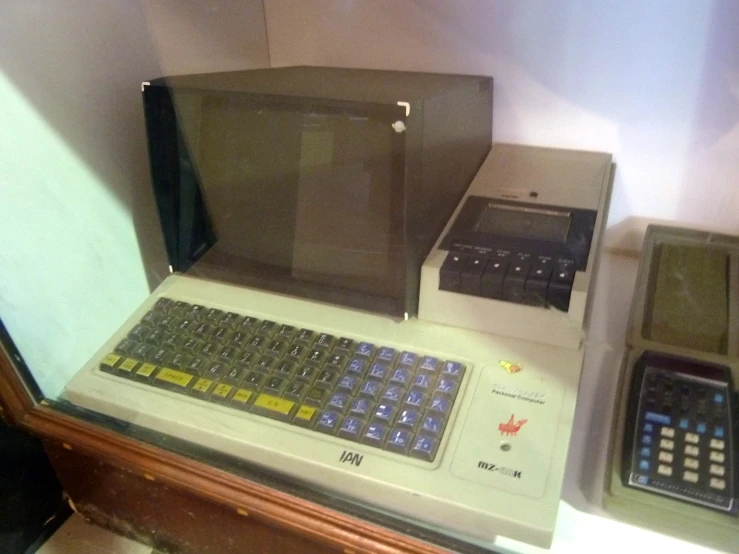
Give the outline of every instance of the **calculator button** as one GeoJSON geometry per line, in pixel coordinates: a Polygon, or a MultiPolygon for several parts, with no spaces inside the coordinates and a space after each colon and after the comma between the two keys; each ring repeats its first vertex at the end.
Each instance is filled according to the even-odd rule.
{"type": "Polygon", "coordinates": [[[296,382],[290,382],[287,386],[283,395],[284,398],[298,402],[301,402],[306,393],[308,389],[308,385],[304,383],[296,382]]]}
{"type": "Polygon", "coordinates": [[[364,375],[367,366],[367,362],[360,358],[353,358],[349,363],[346,368],[345,373],[353,375],[362,378],[364,375]]]}
{"type": "Polygon", "coordinates": [[[387,362],[391,362],[396,354],[396,350],[394,348],[382,346],[378,351],[376,356],[376,360],[384,361],[387,362]]]}
{"type": "Polygon", "coordinates": [[[357,389],[359,384],[359,380],[357,377],[350,375],[343,375],[339,381],[337,386],[337,390],[341,391],[346,392],[351,395],[354,395],[357,389]]]}
{"type": "Polygon", "coordinates": [[[315,334],[314,331],[307,329],[301,329],[295,339],[295,342],[307,346],[311,346],[315,338],[315,334]]]}
{"type": "Polygon", "coordinates": [[[117,365],[122,358],[122,356],[116,354],[110,353],[101,361],[100,366],[100,370],[106,372],[111,373],[115,373],[117,365]]]}
{"type": "Polygon", "coordinates": [[[349,410],[349,415],[359,417],[363,419],[368,418],[372,409],[372,403],[369,399],[363,398],[358,398],[353,400],[349,410]]]}
{"type": "Polygon", "coordinates": [[[386,424],[392,424],[395,416],[396,409],[393,405],[386,403],[380,403],[377,407],[372,417],[374,421],[386,424]]]}
{"type": "Polygon", "coordinates": [[[231,405],[240,409],[248,409],[255,398],[257,393],[246,389],[238,389],[234,394],[231,399],[231,405]]]}
{"type": "Polygon", "coordinates": [[[693,456],[697,457],[699,454],[699,448],[696,446],[690,445],[686,445],[684,451],[686,455],[693,456]]]}
{"type": "Polygon", "coordinates": [[[683,474],[683,480],[687,482],[696,483],[697,483],[698,479],[698,475],[696,472],[690,471],[684,471],[683,474]]]}
{"type": "Polygon", "coordinates": [[[396,405],[400,404],[405,392],[403,388],[399,386],[395,385],[391,385],[386,388],[383,393],[381,397],[382,402],[389,404],[396,405]]]}
{"type": "Polygon", "coordinates": [[[654,412],[648,411],[645,415],[645,420],[667,426],[671,425],[671,420],[670,416],[665,415],[654,412]]]}
{"type": "Polygon", "coordinates": [[[336,340],[334,336],[326,333],[320,333],[314,343],[313,348],[322,350],[329,351],[333,348],[332,347],[336,340]]]}
{"type": "Polygon", "coordinates": [[[411,440],[411,433],[407,430],[395,428],[389,434],[385,448],[389,451],[397,452],[403,454],[407,453],[411,440]]]}
{"type": "Polygon", "coordinates": [[[381,384],[376,381],[370,381],[368,380],[363,383],[360,388],[359,392],[359,396],[369,398],[376,400],[379,396],[381,389],[381,384]]]}
{"type": "Polygon", "coordinates": [[[660,463],[657,470],[658,474],[665,476],[671,476],[672,474],[672,467],[667,465],[661,464],[660,463]]]}
{"type": "Polygon", "coordinates": [[[293,417],[296,405],[293,401],[282,399],[272,395],[266,394],[260,394],[256,399],[250,412],[254,413],[283,421],[290,421],[293,417]]]}
{"type": "Polygon", "coordinates": [[[412,352],[404,351],[399,355],[398,364],[401,365],[409,366],[411,367],[415,365],[418,359],[418,355],[412,352]]]}
{"type": "Polygon", "coordinates": [[[684,466],[689,469],[692,469],[697,470],[699,467],[699,463],[698,459],[692,458],[686,458],[688,457],[684,458],[684,466]]]}
{"type": "Polygon", "coordinates": [[[359,418],[350,416],[345,418],[339,428],[337,435],[342,438],[350,440],[358,441],[365,422],[359,418]]]}
{"type": "Polygon", "coordinates": [[[348,338],[342,337],[338,341],[334,349],[334,352],[346,355],[352,354],[352,349],[354,346],[354,341],[348,338]]]}
{"type": "Polygon", "coordinates": [[[650,464],[648,460],[640,460],[639,465],[639,469],[642,471],[648,471],[650,466],[650,464]]]}
{"type": "Polygon", "coordinates": [[[438,358],[429,356],[423,356],[421,360],[419,368],[420,369],[427,372],[434,373],[438,371],[440,362],[438,358]]]}
{"type": "MultiPolygon", "coordinates": [[[[444,415],[448,415],[451,409],[451,403],[449,399],[445,397],[441,396],[432,397],[428,407],[428,411],[438,413],[444,415]]],[[[650,441],[651,443],[651,436],[650,441]]]]}
{"type": "Polygon", "coordinates": [[[726,483],[724,479],[711,478],[709,484],[710,487],[719,490],[725,490],[726,486],[726,483]]]}
{"type": "Polygon", "coordinates": [[[305,404],[314,406],[319,407],[323,407],[328,399],[330,394],[328,390],[315,387],[311,387],[306,394],[304,401],[305,404]]]}
{"type": "Polygon", "coordinates": [[[361,442],[377,446],[381,446],[384,440],[388,428],[383,423],[370,423],[365,430],[361,440],[361,442]]]}
{"type": "Polygon", "coordinates": [[[715,464],[711,464],[709,469],[709,473],[716,476],[723,477],[725,474],[725,469],[723,466],[715,464]]]}
{"type": "Polygon", "coordinates": [[[709,457],[711,462],[722,463],[724,463],[725,459],[725,455],[721,452],[713,451],[711,451],[709,457]]]}
{"type": "Polygon", "coordinates": [[[374,351],[374,345],[370,343],[364,342],[360,342],[357,347],[355,354],[361,357],[367,358],[371,357],[374,351]]]}
{"type": "Polygon", "coordinates": [[[679,428],[683,430],[687,430],[689,427],[689,422],[687,418],[681,418],[679,421],[679,428]]]}
{"type": "Polygon", "coordinates": [[[315,386],[320,388],[324,388],[328,390],[333,390],[335,386],[339,379],[340,373],[328,370],[324,370],[319,373],[314,385],[315,386]]]}
{"type": "Polygon", "coordinates": [[[422,392],[413,390],[406,395],[404,402],[404,405],[409,408],[420,408],[424,405],[426,397],[422,392]]]}
{"type": "Polygon", "coordinates": [[[412,373],[410,369],[406,367],[399,367],[393,371],[389,381],[392,384],[398,385],[405,388],[410,381],[412,376],[412,373]]]}
{"type": "Polygon", "coordinates": [[[673,450],[674,446],[674,441],[667,439],[661,439],[660,442],[660,448],[662,449],[669,450],[673,450]]]}
{"type": "Polygon", "coordinates": [[[651,448],[649,447],[642,447],[640,450],[640,456],[647,458],[651,456],[651,448]]]}
{"type": "Polygon", "coordinates": [[[724,397],[722,393],[715,393],[713,398],[713,402],[717,404],[723,404],[724,401],[724,397]]]}
{"type": "Polygon", "coordinates": [[[380,381],[384,381],[389,371],[388,368],[388,364],[383,362],[376,362],[371,365],[367,376],[368,378],[380,381]]]}
{"type": "Polygon", "coordinates": [[[318,417],[319,412],[318,408],[309,406],[303,405],[297,411],[293,419],[293,424],[304,427],[313,427],[318,417]]]}
{"type": "Polygon", "coordinates": [[[435,437],[440,437],[444,429],[445,424],[444,419],[438,416],[428,415],[423,418],[422,426],[421,428],[424,434],[435,437]]]}
{"type": "Polygon", "coordinates": [[[710,444],[710,448],[718,450],[724,450],[725,444],[723,440],[717,439],[711,439],[710,444]]]}
{"type": "Polygon", "coordinates": [[[436,387],[436,392],[442,394],[452,397],[457,393],[458,383],[452,380],[445,378],[441,378],[438,383],[436,387]]]}
{"type": "Polygon", "coordinates": [[[659,451],[659,460],[660,462],[671,463],[673,462],[673,454],[668,452],[663,451],[659,451]]]}
{"type": "Polygon", "coordinates": [[[705,423],[698,423],[696,427],[696,432],[699,434],[705,434],[707,429],[707,427],[705,423]]]}
{"type": "Polygon", "coordinates": [[[444,362],[442,373],[443,377],[454,380],[458,380],[462,378],[465,370],[465,366],[458,362],[450,361],[444,362]]]}
{"type": "Polygon", "coordinates": [[[438,447],[439,441],[431,437],[425,436],[417,436],[413,442],[410,454],[411,456],[429,461],[433,461],[438,447]]]}
{"type": "Polygon", "coordinates": [[[214,386],[214,381],[209,379],[201,378],[194,384],[189,395],[200,398],[204,398],[209,395],[211,391],[214,386]]]}
{"type": "Polygon", "coordinates": [[[213,390],[210,397],[211,401],[222,403],[226,403],[230,401],[233,390],[233,386],[221,383],[216,386],[213,390]]]}
{"type": "Polygon", "coordinates": [[[336,432],[342,415],[334,411],[324,411],[321,415],[315,425],[315,430],[332,435],[336,432]]]}
{"type": "Polygon", "coordinates": [[[697,434],[691,433],[686,433],[685,436],[685,441],[688,443],[694,444],[698,444],[699,440],[699,436],[697,434]]]}
{"type": "Polygon", "coordinates": [[[334,393],[331,397],[326,408],[337,411],[341,413],[345,413],[349,405],[351,398],[348,394],[342,393],[334,393]]]}
{"type": "Polygon", "coordinates": [[[674,438],[675,434],[675,432],[674,428],[666,427],[662,427],[661,430],[661,436],[669,438],[674,438]]]}
{"type": "Polygon", "coordinates": [[[652,443],[652,437],[649,435],[643,435],[642,438],[642,444],[647,445],[651,445],[652,443]]]}
{"type": "Polygon", "coordinates": [[[415,429],[417,425],[421,418],[420,414],[418,411],[411,409],[403,409],[399,414],[396,423],[397,427],[403,427],[409,429],[415,429]]]}
{"type": "Polygon", "coordinates": [[[416,375],[414,382],[413,380],[412,388],[416,389],[423,392],[428,392],[432,390],[434,383],[434,378],[427,374],[423,373],[416,375]]]}

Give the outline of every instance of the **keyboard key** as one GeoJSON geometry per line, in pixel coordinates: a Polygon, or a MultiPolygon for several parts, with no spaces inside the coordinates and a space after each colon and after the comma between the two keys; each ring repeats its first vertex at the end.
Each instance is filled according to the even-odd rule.
{"type": "MultiPolygon", "coordinates": [[[[241,316],[232,312],[227,312],[219,322],[221,326],[229,327],[229,328],[233,329],[237,328],[240,324],[242,320],[241,316]]],[[[207,313],[205,318],[208,319],[207,313]]]]}
{"type": "Polygon", "coordinates": [[[434,413],[446,416],[450,413],[452,405],[451,401],[446,397],[437,395],[432,397],[427,410],[431,413],[434,413]]]}
{"type": "Polygon", "coordinates": [[[392,362],[395,356],[396,352],[394,348],[382,346],[378,351],[375,359],[381,361],[388,362],[388,363],[392,362]]]}
{"type": "Polygon", "coordinates": [[[378,423],[370,423],[366,428],[360,442],[376,446],[382,446],[387,432],[387,428],[384,424],[378,423]]]}
{"type": "Polygon", "coordinates": [[[668,465],[664,464],[660,464],[657,470],[658,474],[665,476],[669,476],[668,477],[672,475],[672,467],[668,465]]]}
{"type": "Polygon", "coordinates": [[[291,325],[281,325],[277,331],[277,337],[281,340],[288,342],[290,342],[297,331],[295,327],[291,325]]]}
{"type": "Polygon", "coordinates": [[[351,375],[343,375],[340,379],[336,389],[345,392],[353,396],[356,392],[358,388],[360,382],[358,378],[351,375]]]}
{"type": "Polygon", "coordinates": [[[202,346],[197,354],[202,357],[208,359],[213,359],[217,355],[219,351],[219,347],[215,344],[206,342],[202,346]]]}
{"type": "Polygon", "coordinates": [[[267,338],[262,336],[253,336],[249,341],[246,346],[246,350],[256,353],[260,353],[266,347],[267,338]]]}
{"type": "Polygon", "coordinates": [[[153,329],[147,327],[143,325],[137,324],[131,330],[128,334],[128,338],[139,343],[144,341],[148,336],[153,329]]]}
{"type": "Polygon", "coordinates": [[[322,388],[329,390],[333,390],[339,380],[340,374],[336,372],[328,370],[324,370],[319,373],[317,378],[314,384],[315,387],[322,388]]]}
{"type": "Polygon", "coordinates": [[[684,450],[685,454],[689,456],[693,456],[697,457],[699,454],[699,448],[696,446],[690,445],[686,445],[684,450]]]}
{"type": "Polygon", "coordinates": [[[380,381],[384,381],[388,375],[389,371],[389,367],[387,363],[383,362],[374,362],[370,367],[367,377],[374,380],[380,381]]]}
{"type": "Polygon", "coordinates": [[[119,354],[110,353],[100,362],[99,367],[101,371],[108,373],[115,374],[118,364],[122,360],[122,356],[118,355],[119,354]]]}
{"type": "Polygon", "coordinates": [[[139,344],[135,341],[128,338],[126,338],[118,343],[113,352],[122,356],[126,356],[132,353],[139,344]]]}
{"type": "Polygon", "coordinates": [[[706,423],[702,422],[696,425],[696,432],[699,434],[705,434],[707,429],[707,427],[706,423]]]}
{"type": "Polygon", "coordinates": [[[422,392],[415,390],[411,390],[406,396],[404,402],[404,406],[409,408],[422,409],[425,405],[426,399],[427,397],[422,392]]]}
{"type": "Polygon", "coordinates": [[[266,375],[262,373],[256,371],[252,371],[247,374],[242,383],[243,388],[257,392],[261,391],[263,385],[266,380],[266,375]]]}
{"type": "Polygon", "coordinates": [[[686,433],[684,438],[685,442],[692,444],[698,444],[699,440],[699,435],[692,433],[686,433]]]}
{"type": "Polygon", "coordinates": [[[274,375],[290,380],[293,378],[296,373],[297,369],[297,363],[284,359],[286,360],[279,361],[273,371],[274,375]]]}
{"type": "Polygon", "coordinates": [[[412,372],[410,368],[405,367],[401,367],[392,371],[389,381],[390,384],[394,384],[404,388],[408,386],[412,378],[412,372]]]}
{"type": "Polygon", "coordinates": [[[661,439],[660,442],[660,448],[666,450],[673,450],[674,446],[674,442],[673,440],[665,439],[661,439]]]}
{"type": "Polygon", "coordinates": [[[681,418],[679,421],[679,428],[683,430],[687,430],[689,426],[689,422],[688,418],[681,418]]]}
{"type": "Polygon", "coordinates": [[[189,374],[168,368],[163,368],[156,376],[153,382],[155,386],[157,386],[178,392],[187,393],[189,387],[195,378],[189,374]]]}
{"type": "Polygon", "coordinates": [[[458,381],[462,379],[465,370],[465,366],[458,362],[448,361],[443,364],[442,376],[445,378],[458,381]]]}
{"type": "Polygon", "coordinates": [[[283,397],[287,399],[292,400],[296,402],[302,402],[302,401],[308,390],[309,386],[304,383],[296,382],[289,382],[286,387],[283,397]]]}
{"type": "Polygon", "coordinates": [[[187,303],[182,301],[175,301],[174,304],[170,305],[169,310],[169,314],[176,315],[181,317],[185,315],[189,310],[191,306],[187,303]]]}
{"type": "Polygon", "coordinates": [[[661,427],[660,432],[661,436],[668,438],[674,438],[675,434],[675,432],[674,428],[668,427],[661,427]]]}
{"type": "Polygon", "coordinates": [[[127,358],[120,363],[117,368],[117,374],[129,377],[134,373],[141,363],[138,361],[131,358],[127,358]]]}
{"type": "Polygon", "coordinates": [[[229,369],[227,365],[221,362],[211,362],[205,369],[202,375],[204,377],[212,379],[217,380],[221,378],[227,373],[229,369]]]}
{"type": "Polygon", "coordinates": [[[373,404],[369,399],[365,398],[357,398],[352,401],[349,411],[349,415],[355,416],[364,419],[368,419],[371,413],[373,404]]]}
{"type": "Polygon", "coordinates": [[[725,454],[721,452],[715,451],[711,451],[709,457],[710,461],[713,462],[720,463],[724,463],[725,459],[725,454]]]}
{"type": "Polygon", "coordinates": [[[268,376],[262,389],[262,393],[267,393],[276,396],[281,396],[287,385],[287,381],[281,377],[273,376],[268,376]]]}
{"type": "Polygon", "coordinates": [[[277,366],[278,360],[272,356],[266,355],[262,355],[252,366],[254,370],[259,371],[265,374],[271,373],[273,369],[277,366]]]}
{"type": "Polygon", "coordinates": [[[376,408],[374,413],[372,416],[373,421],[374,421],[390,425],[394,420],[396,409],[394,406],[386,403],[380,403],[376,408]]]}
{"type": "Polygon", "coordinates": [[[331,393],[328,390],[315,387],[311,387],[306,394],[304,401],[305,404],[317,407],[323,407],[326,403],[331,393]]]}
{"type": "Polygon", "coordinates": [[[296,381],[308,384],[312,384],[316,377],[318,373],[318,369],[315,367],[307,366],[303,366],[298,369],[295,376],[296,381]]]}
{"type": "Polygon", "coordinates": [[[438,440],[430,437],[421,435],[416,437],[410,451],[410,456],[422,459],[428,461],[433,461],[439,444],[438,440]]]}
{"type": "Polygon", "coordinates": [[[184,336],[175,334],[166,335],[161,345],[163,347],[173,351],[176,350],[180,350],[186,341],[186,339],[184,336]]]}
{"type": "Polygon", "coordinates": [[[402,351],[398,358],[398,364],[411,367],[415,366],[415,365],[418,360],[418,355],[412,352],[406,351],[402,351]]]}
{"type": "Polygon", "coordinates": [[[156,328],[163,317],[161,314],[154,311],[150,311],[141,318],[140,323],[145,326],[151,328],[156,328]]]}
{"type": "Polygon", "coordinates": [[[422,426],[421,429],[426,435],[439,438],[443,432],[445,424],[445,422],[443,418],[437,415],[428,415],[423,418],[422,426]]]}
{"type": "Polygon", "coordinates": [[[240,331],[237,331],[231,335],[228,341],[228,344],[234,347],[239,349],[243,348],[246,344],[246,342],[249,337],[249,335],[240,331]]]}
{"type": "Polygon", "coordinates": [[[203,318],[204,321],[213,325],[219,325],[224,318],[225,314],[222,310],[211,308],[205,311],[203,318]]]}
{"type": "Polygon", "coordinates": [[[200,323],[192,330],[192,336],[204,340],[208,340],[213,332],[214,328],[212,324],[206,323],[200,323]]]}
{"type": "Polygon", "coordinates": [[[213,402],[226,403],[230,400],[231,396],[234,391],[234,387],[230,385],[221,383],[216,386],[211,393],[210,398],[213,402]]]}
{"type": "Polygon", "coordinates": [[[192,374],[199,375],[203,372],[206,366],[206,360],[198,357],[194,357],[189,361],[183,369],[187,372],[192,374]]]}
{"type": "Polygon", "coordinates": [[[227,344],[234,331],[224,327],[217,327],[210,336],[210,340],[219,344],[227,344]]]}
{"type": "Polygon", "coordinates": [[[275,396],[263,393],[257,397],[251,409],[252,413],[262,415],[282,421],[289,421],[293,418],[296,408],[295,402],[286,399],[282,399],[275,396]]]}
{"type": "Polygon", "coordinates": [[[315,348],[309,351],[304,361],[305,365],[311,365],[315,367],[320,367],[326,362],[327,354],[324,350],[316,349],[315,348]]]}
{"type": "Polygon", "coordinates": [[[399,414],[396,423],[397,426],[413,430],[417,427],[420,420],[421,420],[421,416],[419,412],[415,410],[411,409],[402,409],[399,414]]]}
{"type": "Polygon", "coordinates": [[[172,305],[173,305],[173,301],[169,298],[161,297],[155,302],[153,309],[159,312],[163,313],[167,313],[172,305]]]}
{"type": "Polygon", "coordinates": [[[709,469],[709,473],[716,476],[723,477],[725,474],[725,468],[721,465],[715,464],[711,464],[709,469]]]}
{"type": "Polygon", "coordinates": [[[193,319],[200,321],[204,317],[206,310],[204,306],[196,304],[189,306],[189,309],[185,315],[185,317],[193,319]]]}
{"type": "Polygon", "coordinates": [[[359,378],[363,378],[367,367],[367,362],[359,358],[353,358],[348,364],[346,368],[346,373],[353,375],[359,378]]]}
{"type": "Polygon", "coordinates": [[[332,435],[337,431],[342,415],[334,411],[323,411],[315,425],[315,430],[332,435]]]}
{"type": "Polygon", "coordinates": [[[378,399],[381,391],[381,384],[376,381],[371,381],[367,380],[360,385],[359,396],[376,400],[378,399]]]}
{"type": "Polygon", "coordinates": [[[694,472],[685,470],[683,473],[683,480],[687,482],[693,483],[697,483],[698,481],[698,474],[694,472]]]}
{"type": "Polygon", "coordinates": [[[438,358],[429,356],[425,356],[421,358],[419,369],[434,374],[438,373],[439,369],[440,362],[438,358]]]}
{"type": "Polygon", "coordinates": [[[370,359],[374,353],[374,345],[370,343],[366,342],[360,342],[357,346],[357,348],[355,352],[356,356],[370,359]]]}
{"type": "Polygon", "coordinates": [[[725,446],[725,442],[723,440],[715,439],[711,439],[710,442],[710,448],[713,449],[720,450],[724,450],[725,446]]]}
{"type": "Polygon", "coordinates": [[[349,416],[344,419],[339,428],[337,436],[350,440],[357,441],[359,440],[365,422],[356,417],[349,416]]]}
{"type": "Polygon", "coordinates": [[[241,389],[236,390],[231,399],[231,405],[244,410],[248,410],[256,397],[257,393],[253,391],[246,389],[241,388],[241,389]]]}
{"type": "Polygon", "coordinates": [[[343,337],[338,340],[333,352],[348,356],[353,353],[355,342],[351,339],[343,337]]]}
{"type": "Polygon", "coordinates": [[[725,434],[723,426],[716,426],[714,429],[714,436],[718,438],[723,438],[725,434]]]}
{"type": "Polygon", "coordinates": [[[158,328],[168,332],[172,332],[176,329],[180,322],[180,318],[168,315],[163,315],[157,324],[158,328]]]}
{"type": "Polygon", "coordinates": [[[305,427],[313,427],[319,415],[319,410],[315,407],[303,405],[297,411],[293,419],[293,424],[305,427]]]}
{"type": "Polygon", "coordinates": [[[254,333],[258,327],[259,321],[257,318],[251,317],[245,317],[239,324],[237,328],[240,331],[250,335],[254,333]]]}
{"type": "Polygon", "coordinates": [[[315,339],[315,332],[309,329],[301,329],[298,333],[295,339],[295,342],[307,347],[311,347],[315,339]]]}
{"type": "Polygon", "coordinates": [[[649,435],[643,435],[642,438],[642,444],[647,445],[651,445],[652,443],[652,437],[649,435]]]}
{"type": "Polygon", "coordinates": [[[671,425],[671,420],[670,416],[649,411],[645,415],[645,420],[667,426],[671,425]]]}
{"type": "Polygon", "coordinates": [[[662,462],[668,463],[672,463],[674,457],[672,453],[664,451],[660,451],[658,457],[659,461],[662,462]]]}
{"type": "Polygon", "coordinates": [[[404,429],[395,428],[391,430],[387,440],[385,448],[389,451],[405,454],[407,453],[411,442],[411,433],[404,429]]]}
{"type": "Polygon", "coordinates": [[[137,380],[148,382],[150,381],[157,368],[154,364],[148,363],[143,363],[134,374],[134,378],[137,380]]]}
{"type": "Polygon", "coordinates": [[[218,360],[229,365],[235,361],[239,351],[235,348],[231,346],[227,346],[220,349],[217,356],[218,360]]]}
{"type": "Polygon", "coordinates": [[[699,468],[699,460],[694,458],[685,457],[683,461],[683,464],[685,468],[696,470],[699,468]]]}
{"type": "Polygon", "coordinates": [[[287,342],[279,340],[271,340],[268,344],[264,354],[280,358],[287,350],[289,345],[287,342]]]}
{"type": "Polygon", "coordinates": [[[167,349],[161,348],[156,348],[151,350],[147,361],[155,364],[156,365],[163,366],[167,365],[171,357],[171,351],[167,349]]]}
{"type": "Polygon", "coordinates": [[[436,386],[436,393],[445,395],[449,397],[453,397],[456,395],[458,387],[458,382],[445,378],[441,378],[436,386]]]}
{"type": "Polygon", "coordinates": [[[383,392],[381,397],[381,401],[388,404],[395,405],[399,405],[404,397],[405,393],[404,389],[402,387],[395,385],[391,385],[386,388],[383,392]]]}
{"type": "Polygon", "coordinates": [[[264,320],[259,325],[256,330],[256,334],[267,338],[271,338],[277,330],[277,324],[273,321],[268,320],[264,320]]]}
{"type": "Polygon", "coordinates": [[[324,350],[328,352],[332,349],[336,339],[333,335],[328,334],[324,333],[320,333],[314,343],[313,346],[314,349],[324,350]]]}
{"type": "Polygon", "coordinates": [[[302,346],[298,344],[293,344],[289,347],[284,359],[297,363],[301,363],[306,356],[308,351],[307,346],[302,346]]]}
{"type": "Polygon", "coordinates": [[[344,393],[337,392],[332,395],[328,403],[327,408],[331,410],[337,411],[343,414],[347,412],[351,398],[348,394],[344,393]]]}
{"type": "Polygon", "coordinates": [[[433,389],[434,383],[433,377],[428,374],[417,374],[412,384],[412,388],[420,391],[420,394],[427,393],[433,389]]]}
{"type": "Polygon", "coordinates": [[[648,471],[650,466],[650,462],[647,460],[640,460],[639,463],[639,470],[642,471],[648,471]]]}
{"type": "Polygon", "coordinates": [[[714,489],[723,491],[726,487],[726,483],[725,479],[711,478],[709,482],[709,486],[714,489]]]}

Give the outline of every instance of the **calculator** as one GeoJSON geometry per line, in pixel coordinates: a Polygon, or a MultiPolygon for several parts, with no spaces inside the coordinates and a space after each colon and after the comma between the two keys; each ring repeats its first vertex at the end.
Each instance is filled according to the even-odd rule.
{"type": "Polygon", "coordinates": [[[729,367],[647,351],[638,359],[633,376],[628,420],[633,424],[626,438],[624,456],[624,481],[627,485],[688,502],[727,512],[737,512],[737,463],[735,431],[736,408],[729,367]]]}

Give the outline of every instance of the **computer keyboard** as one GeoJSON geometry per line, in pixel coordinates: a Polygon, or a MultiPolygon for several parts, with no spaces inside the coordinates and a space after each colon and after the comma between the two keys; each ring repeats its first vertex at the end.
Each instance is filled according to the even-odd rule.
{"type": "Polygon", "coordinates": [[[466,369],[463,363],[364,341],[359,337],[349,338],[251,316],[162,297],[99,364],[101,371],[239,410],[429,462],[435,459],[466,369]]]}

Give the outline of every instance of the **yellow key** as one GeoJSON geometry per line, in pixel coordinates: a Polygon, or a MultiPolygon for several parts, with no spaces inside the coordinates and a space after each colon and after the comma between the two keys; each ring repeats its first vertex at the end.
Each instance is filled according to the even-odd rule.
{"type": "Polygon", "coordinates": [[[134,370],[139,363],[138,361],[131,358],[128,358],[122,362],[119,366],[119,370],[130,374],[130,372],[134,370]]]}
{"type": "Polygon", "coordinates": [[[267,394],[259,394],[261,395],[257,398],[251,411],[258,414],[285,421],[289,421],[292,410],[295,405],[293,401],[283,399],[267,394]]]}
{"type": "Polygon", "coordinates": [[[121,358],[118,354],[110,353],[101,361],[100,366],[100,370],[111,373],[115,373],[115,366],[121,358]]]}
{"type": "Polygon", "coordinates": [[[303,405],[298,410],[293,420],[294,424],[302,426],[309,426],[313,423],[317,413],[317,408],[309,406],[303,405]]]}
{"type": "MultiPolygon", "coordinates": [[[[164,368],[158,374],[155,379],[155,384],[161,384],[161,382],[167,383],[169,385],[173,385],[180,389],[184,389],[192,381],[193,377],[186,373],[174,370],[170,368],[164,368]]],[[[167,388],[173,388],[168,386],[167,388]]]]}
{"type": "Polygon", "coordinates": [[[239,389],[234,395],[231,401],[231,403],[243,408],[247,406],[254,393],[252,391],[244,389],[239,389]]]}
{"type": "Polygon", "coordinates": [[[213,381],[205,378],[201,378],[193,385],[191,393],[193,396],[197,396],[201,397],[205,395],[209,390],[213,384],[213,381]]]}
{"type": "Polygon", "coordinates": [[[136,378],[142,378],[148,380],[156,369],[156,365],[148,363],[144,363],[139,369],[136,373],[136,378]]]}
{"type": "Polygon", "coordinates": [[[219,384],[215,388],[211,394],[211,399],[218,401],[222,400],[227,398],[229,394],[233,387],[231,385],[219,384]]]}

